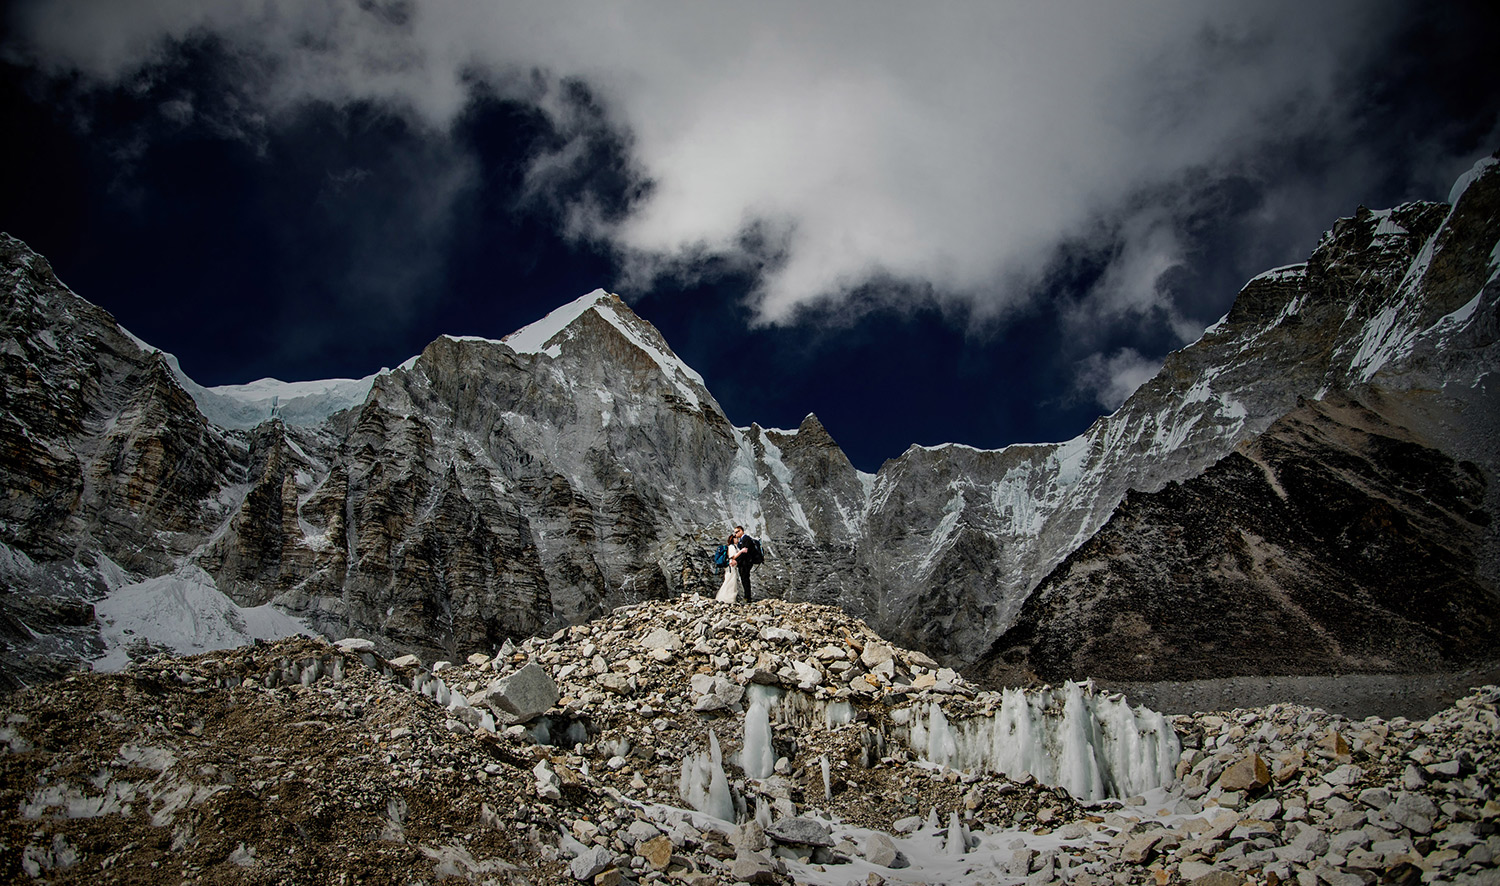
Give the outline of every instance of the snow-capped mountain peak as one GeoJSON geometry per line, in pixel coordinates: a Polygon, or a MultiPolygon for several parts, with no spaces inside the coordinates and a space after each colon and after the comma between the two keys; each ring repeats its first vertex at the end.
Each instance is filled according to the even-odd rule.
{"type": "Polygon", "coordinates": [[[702,409],[705,402],[713,402],[702,376],[675,354],[656,329],[633,312],[618,295],[598,289],[558,308],[539,320],[503,338],[502,342],[519,354],[545,355],[553,360],[561,357],[567,344],[583,335],[590,316],[602,319],[630,344],[648,357],[694,409],[702,409]]]}
{"type": "Polygon", "coordinates": [[[560,355],[559,336],[583,314],[609,302],[612,296],[603,289],[596,289],[590,293],[555,309],[542,318],[522,328],[503,337],[501,341],[518,353],[529,354],[545,353],[554,359],[560,355]]]}

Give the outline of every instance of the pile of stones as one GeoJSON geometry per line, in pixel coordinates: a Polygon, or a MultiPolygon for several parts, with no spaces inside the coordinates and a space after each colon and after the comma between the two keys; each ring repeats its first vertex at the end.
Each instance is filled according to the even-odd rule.
{"type": "Polygon", "coordinates": [[[892,711],[939,702],[954,720],[996,708],[999,699],[916,652],[895,648],[837,609],[771,600],[738,607],[690,596],[627,607],[601,619],[453,662],[381,658],[367,641],[296,639],[185,658],[153,657],[118,675],[84,675],[0,698],[0,874],[6,880],[240,883],[256,882],[474,883],[812,883],[833,886],[914,883],[1243,884],[1496,883],[1497,689],[1483,688],[1424,722],[1351,720],[1292,705],[1174,717],[1183,748],[1175,783],[1142,796],[1087,804],[1029,777],[947,769],[922,762],[891,738],[892,711]],[[759,684],[788,693],[771,726],[775,768],[767,778],[748,778],[737,764],[749,699],[759,684]],[[709,817],[683,800],[683,759],[721,744],[725,785],[736,801],[736,822],[709,817]],[[846,705],[847,716],[830,718],[830,705],[846,705]]]}

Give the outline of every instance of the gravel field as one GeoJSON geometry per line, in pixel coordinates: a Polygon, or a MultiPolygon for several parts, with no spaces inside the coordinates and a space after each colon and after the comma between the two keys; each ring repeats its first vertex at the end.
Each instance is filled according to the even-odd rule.
{"type": "Polygon", "coordinates": [[[1477,686],[1500,683],[1500,662],[1459,671],[1429,674],[1374,674],[1360,675],[1243,677],[1177,682],[1131,683],[1096,681],[1101,688],[1125,694],[1134,702],[1171,715],[1259,707],[1277,703],[1287,703],[1318,708],[1356,720],[1368,717],[1423,719],[1445,708],[1477,686]]]}

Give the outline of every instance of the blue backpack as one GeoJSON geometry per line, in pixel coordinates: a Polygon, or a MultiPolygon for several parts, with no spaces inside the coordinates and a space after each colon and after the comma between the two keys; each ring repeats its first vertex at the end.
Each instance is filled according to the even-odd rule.
{"type": "Polygon", "coordinates": [[[720,544],[714,554],[713,561],[714,565],[719,568],[724,568],[728,566],[729,562],[728,549],[727,545],[720,544]]]}

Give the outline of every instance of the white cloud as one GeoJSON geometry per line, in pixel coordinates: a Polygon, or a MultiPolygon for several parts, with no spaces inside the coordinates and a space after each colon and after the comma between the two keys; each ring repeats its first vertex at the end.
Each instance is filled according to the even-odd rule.
{"type": "MultiPolygon", "coordinates": [[[[311,100],[374,99],[407,109],[440,132],[467,101],[466,76],[479,69],[515,85],[537,69],[590,82],[616,123],[629,129],[636,161],[656,186],[628,218],[607,218],[588,204],[572,208],[577,234],[607,239],[645,275],[705,250],[736,254],[757,223],[784,246],[757,294],[764,319],[784,318],[799,305],[843,292],[875,277],[926,283],[947,296],[971,300],[980,317],[1021,302],[1060,244],[1101,230],[1118,239],[1114,261],[1083,314],[1103,319],[1164,306],[1159,276],[1183,260],[1174,190],[1232,172],[1268,141],[1338,130],[1338,78],[1353,59],[1381,44],[1382,10],[1363,0],[1310,4],[1281,0],[1232,4],[1177,0],[1125,3],[874,2],[650,3],[561,2],[508,4],[459,0],[354,4],[337,0],[261,0],[205,4],[198,0],[40,0],[16,7],[17,30],[46,64],[104,79],[126,78],[162,51],[163,40],[213,32],[260,61],[256,93],[269,114],[311,100]]],[[[541,171],[571,162],[567,149],[538,163],[541,171]]],[[[1193,320],[1175,316],[1179,338],[1191,339],[1193,320]]]]}
{"type": "Polygon", "coordinates": [[[1116,410],[1142,385],[1154,377],[1164,361],[1148,359],[1133,349],[1124,348],[1107,357],[1095,353],[1079,363],[1075,377],[1075,389],[1092,397],[1101,406],[1110,411],[1116,410]]]}

